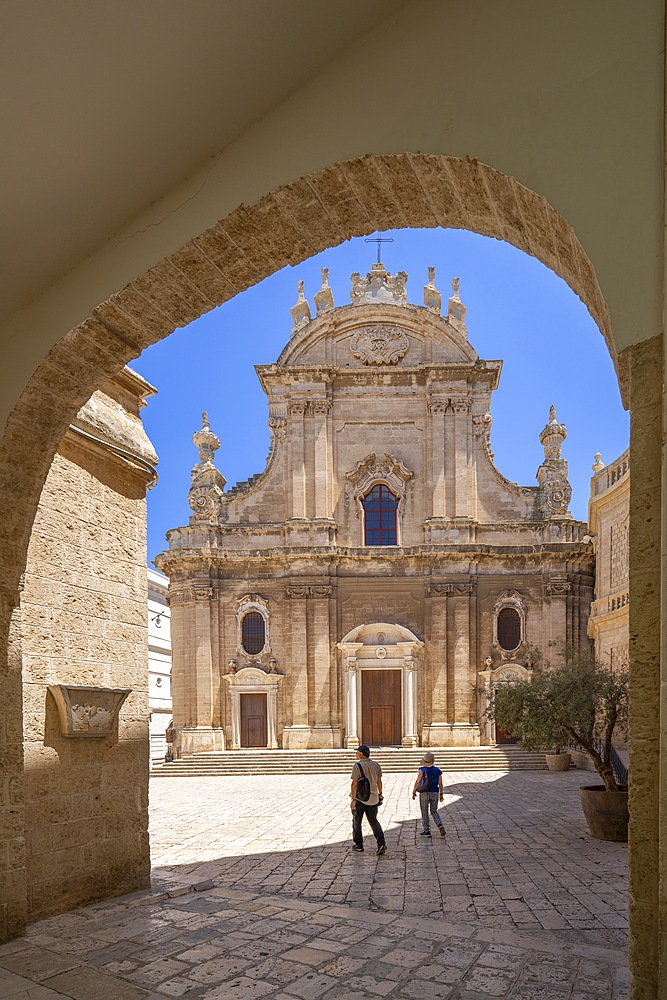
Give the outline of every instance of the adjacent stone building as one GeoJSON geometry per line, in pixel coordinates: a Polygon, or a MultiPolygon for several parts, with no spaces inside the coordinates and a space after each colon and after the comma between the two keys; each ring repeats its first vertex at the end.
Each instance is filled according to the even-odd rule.
{"type": "Polygon", "coordinates": [[[150,754],[152,763],[163,762],[168,751],[166,732],[172,717],[171,684],[171,656],[170,613],[168,605],[168,579],[162,574],[148,567],[147,572],[148,596],[148,677],[150,728],[150,754]]]}
{"type": "Polygon", "coordinates": [[[611,667],[627,666],[629,662],[629,546],[630,480],[630,457],[627,449],[618,459],[604,466],[598,453],[595,457],[589,505],[589,531],[592,538],[596,562],[595,599],[592,605],[588,629],[589,635],[594,642],[596,659],[611,667]]]}
{"type": "Polygon", "coordinates": [[[511,483],[495,468],[490,442],[492,393],[498,384],[502,362],[480,360],[469,340],[457,278],[444,315],[431,267],[421,307],[406,302],[406,273],[391,274],[378,262],[366,277],[352,275],[351,303],[335,309],[325,268],[313,318],[301,282],[291,338],[275,364],[256,367],[268,401],[271,447],[266,470],[229,490],[213,459],[219,443],[206,418],[193,439],[199,451],[188,496],[193,513],[188,525],[168,532],[169,547],[155,562],[170,577],[173,652],[173,702],[177,753],[246,747],[331,748],[360,744],[416,746],[478,745],[501,738],[484,719],[484,690],[511,673],[523,675],[531,668],[531,646],[588,644],[587,625],[593,587],[593,553],[584,524],[573,519],[568,509],[571,492],[560,447],[567,434],[553,407],[540,437],[545,452],[534,487],[511,483]]]}
{"type": "Polygon", "coordinates": [[[21,649],[24,719],[25,819],[28,919],[34,919],[93,900],[147,886],[149,878],[148,819],[148,673],[147,669],[146,490],[155,480],[155,454],[143,428],[139,412],[155,389],[127,367],[97,391],[79,413],[62,440],[42,492],[30,542],[21,607],[21,649]]]}

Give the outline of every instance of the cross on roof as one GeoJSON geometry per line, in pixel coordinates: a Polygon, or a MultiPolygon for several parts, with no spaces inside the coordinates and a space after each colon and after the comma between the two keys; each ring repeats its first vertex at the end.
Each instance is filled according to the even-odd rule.
{"type": "Polygon", "coordinates": [[[377,253],[378,253],[377,262],[379,265],[381,262],[381,243],[391,243],[395,242],[393,238],[383,238],[379,237],[377,238],[366,238],[364,242],[369,243],[374,242],[378,244],[378,248],[377,253]]]}

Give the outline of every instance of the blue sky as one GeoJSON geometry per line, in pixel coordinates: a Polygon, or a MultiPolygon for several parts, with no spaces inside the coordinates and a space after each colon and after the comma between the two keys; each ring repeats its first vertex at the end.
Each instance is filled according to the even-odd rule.
{"type": "MultiPolygon", "coordinates": [[[[391,272],[406,270],[408,301],[422,305],[428,265],[436,267],[436,284],[447,302],[453,276],[459,277],[470,341],[481,358],[504,360],[499,387],[493,395],[491,444],[500,473],[522,485],[536,485],[535,474],[544,454],[538,436],[546,422],[551,402],[569,432],[563,448],[573,489],[571,512],[586,521],[592,460],[598,450],[605,464],[620,455],[629,443],[629,416],[622,408],[617,382],[605,342],[583,304],[562,280],[535,259],[505,243],[463,230],[400,230],[382,234],[395,240],[383,246],[383,261],[391,272]]],[[[159,484],[148,495],[148,559],[166,548],[165,531],[188,522],[187,490],[197,454],[191,439],[206,409],[213,429],[222,442],[215,461],[230,485],[264,469],[269,443],[266,400],[252,366],[274,362],[291,334],[290,308],[296,300],[297,280],[301,277],[314,315],[313,296],[320,286],[320,268],[328,265],[335,304],[348,304],[352,271],[368,272],[377,250],[359,237],[313,257],[294,268],[286,268],[146,350],[132,366],[159,390],[143,411],[144,424],[159,456],[159,484]]]]}

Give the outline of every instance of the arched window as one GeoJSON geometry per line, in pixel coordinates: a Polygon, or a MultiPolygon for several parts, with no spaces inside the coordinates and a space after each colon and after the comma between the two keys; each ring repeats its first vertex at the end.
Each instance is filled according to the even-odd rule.
{"type": "Polygon", "coordinates": [[[364,513],[364,544],[370,546],[397,545],[397,512],[399,500],[385,484],[376,484],[361,500],[364,513]]]}
{"type": "Polygon", "coordinates": [[[260,653],[264,649],[266,636],[265,623],[263,615],[257,611],[248,611],[243,617],[241,624],[242,644],[244,651],[250,655],[255,655],[260,653]]]}
{"type": "Polygon", "coordinates": [[[504,607],[498,612],[497,621],[497,638],[499,646],[506,651],[513,651],[521,644],[522,636],[522,623],[519,611],[511,607],[504,607]]]}

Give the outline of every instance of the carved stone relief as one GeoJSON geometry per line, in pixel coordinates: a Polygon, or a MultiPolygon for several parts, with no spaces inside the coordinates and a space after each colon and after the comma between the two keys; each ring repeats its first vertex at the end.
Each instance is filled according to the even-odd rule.
{"type": "Polygon", "coordinates": [[[400,328],[383,325],[375,325],[360,329],[352,338],[350,344],[350,349],[353,355],[365,365],[396,365],[406,354],[409,348],[409,340],[407,336],[400,328]]]}
{"type": "Polygon", "coordinates": [[[71,685],[56,684],[47,686],[56,703],[62,735],[67,737],[82,738],[103,738],[112,735],[122,705],[130,693],[132,689],[112,689],[71,685]]]}

